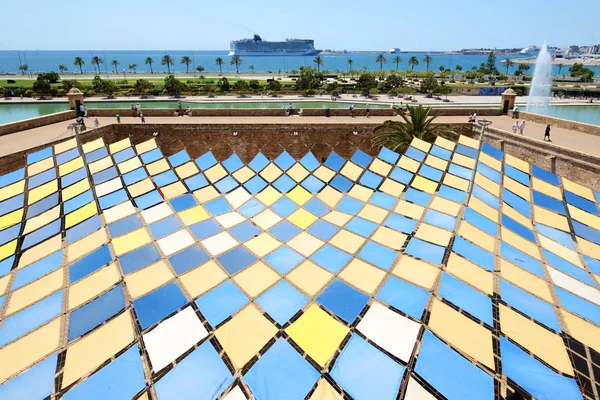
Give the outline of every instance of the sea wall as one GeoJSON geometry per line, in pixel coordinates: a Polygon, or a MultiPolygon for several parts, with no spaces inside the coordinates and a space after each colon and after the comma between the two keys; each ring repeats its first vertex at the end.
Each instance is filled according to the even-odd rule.
{"type": "Polygon", "coordinates": [[[6,124],[0,124],[0,136],[25,130],[39,127],[55,123],[69,120],[75,118],[75,111],[66,111],[47,115],[28,119],[6,124]]]}
{"type": "Polygon", "coordinates": [[[533,113],[525,112],[520,112],[519,118],[529,121],[540,123],[545,125],[550,124],[555,127],[562,128],[570,130],[578,131],[584,133],[600,136],[600,126],[572,121],[533,113]]]}

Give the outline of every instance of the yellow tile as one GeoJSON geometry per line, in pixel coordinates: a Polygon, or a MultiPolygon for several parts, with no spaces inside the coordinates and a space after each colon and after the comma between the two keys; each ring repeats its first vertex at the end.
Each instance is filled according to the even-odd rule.
{"type": "Polygon", "coordinates": [[[343,196],[341,193],[329,186],[325,186],[317,196],[318,198],[331,208],[335,206],[343,196]]]}
{"type": "Polygon", "coordinates": [[[323,165],[322,165],[313,172],[313,175],[322,181],[327,183],[328,182],[335,176],[335,172],[323,165]]]}
{"type": "Polygon", "coordinates": [[[442,246],[447,246],[452,236],[452,232],[451,232],[425,223],[421,223],[414,236],[425,241],[432,243],[442,246]]]}
{"type": "Polygon", "coordinates": [[[97,368],[131,343],[134,339],[133,321],[128,310],[101,326],[84,337],[68,347],[63,371],[62,388],[66,387],[97,368]]]}
{"type": "Polygon", "coordinates": [[[268,234],[269,233],[264,232],[246,242],[245,241],[245,246],[260,258],[264,257],[266,255],[274,250],[282,244],[279,241],[268,234]]]}
{"type": "Polygon", "coordinates": [[[151,150],[155,149],[157,146],[155,139],[154,138],[149,140],[148,140],[139,144],[135,146],[135,150],[136,150],[138,154],[142,154],[151,150]]]}
{"type": "Polygon", "coordinates": [[[456,217],[461,209],[461,204],[456,203],[452,201],[436,196],[435,196],[430,204],[430,208],[449,215],[456,217]]]}
{"type": "Polygon", "coordinates": [[[397,165],[401,168],[411,172],[416,173],[419,167],[420,167],[420,163],[406,156],[401,156],[398,162],[397,161],[397,165]]]}
{"type": "Polygon", "coordinates": [[[370,265],[358,259],[353,259],[348,266],[345,267],[339,275],[342,279],[354,286],[363,292],[372,295],[378,287],[386,274],[386,272],[380,269],[370,265]]]}
{"type": "Polygon", "coordinates": [[[492,157],[485,153],[481,152],[479,156],[479,161],[483,163],[493,169],[499,172],[501,172],[502,168],[502,162],[492,157]]]}
{"type": "Polygon", "coordinates": [[[356,181],[363,171],[363,169],[350,161],[348,161],[341,170],[340,173],[348,178],[352,181],[356,181]]]}
{"type": "Polygon", "coordinates": [[[119,141],[111,144],[109,146],[109,150],[111,154],[113,154],[123,150],[131,146],[131,143],[129,138],[125,138],[125,139],[119,141]]]}
{"type": "Polygon", "coordinates": [[[32,332],[19,340],[11,343],[0,349],[0,357],[3,361],[0,364],[0,381],[4,381],[10,377],[24,370],[37,361],[52,353],[58,348],[60,341],[61,318],[57,318],[45,325],[41,328],[32,332]]]}
{"type": "Polygon", "coordinates": [[[243,309],[230,320],[215,331],[215,335],[219,342],[222,346],[236,370],[242,369],[247,362],[277,333],[277,328],[257,309],[255,305],[251,304],[243,309]]]}
{"type": "Polygon", "coordinates": [[[58,190],[58,180],[53,180],[45,184],[35,188],[36,189],[29,190],[28,195],[28,204],[32,204],[44,198],[58,190]]]}
{"type": "Polygon", "coordinates": [[[533,213],[535,221],[540,223],[566,232],[570,232],[569,224],[567,218],[558,214],[540,207],[534,205],[534,211],[533,213]]]}
{"type": "Polygon", "coordinates": [[[300,182],[304,180],[309,174],[309,173],[300,163],[296,163],[287,171],[287,175],[297,182],[300,182]]]}
{"type": "Polygon", "coordinates": [[[428,165],[441,171],[445,171],[447,167],[448,161],[441,159],[430,154],[426,157],[426,158],[424,162],[428,165]]]}
{"type": "Polygon", "coordinates": [[[161,188],[161,191],[165,200],[169,200],[180,196],[185,193],[187,193],[187,189],[180,180],[175,182],[167,186],[161,188]]]}
{"type": "Polygon", "coordinates": [[[71,139],[54,145],[55,154],[59,154],[76,147],[77,143],[75,138],[71,139]]]}
{"type": "Polygon", "coordinates": [[[48,157],[48,158],[30,165],[27,168],[27,175],[30,177],[54,167],[54,160],[52,157],[48,157]]]}
{"type": "Polygon", "coordinates": [[[164,157],[161,159],[156,161],[146,166],[148,173],[152,176],[159,174],[170,169],[170,166],[164,157]]]}
{"type": "Polygon", "coordinates": [[[384,226],[380,226],[376,231],[370,239],[390,248],[394,249],[398,251],[401,249],[406,240],[407,236],[404,234],[391,229],[384,226]]]}
{"type": "Polygon", "coordinates": [[[227,278],[227,274],[217,265],[215,261],[211,260],[206,263],[186,273],[180,277],[180,281],[190,295],[195,298],[209,291],[227,278]]]}
{"type": "Polygon", "coordinates": [[[152,239],[145,228],[141,228],[120,237],[112,239],[112,244],[116,255],[121,255],[126,253],[151,242],[152,239]]]}
{"type": "Polygon", "coordinates": [[[600,247],[596,244],[579,237],[577,237],[577,241],[580,249],[583,254],[594,258],[597,258],[600,253],[600,247]]]}
{"type": "Polygon", "coordinates": [[[323,286],[331,279],[332,274],[316,265],[308,259],[299,266],[291,271],[286,277],[287,280],[312,297],[323,288],[323,286]]]}
{"type": "Polygon", "coordinates": [[[495,253],[496,242],[496,238],[486,233],[472,225],[468,222],[463,220],[461,223],[457,233],[466,239],[472,242],[482,248],[491,253],[495,253]]]}
{"type": "Polygon", "coordinates": [[[581,342],[599,352],[600,352],[600,328],[582,319],[575,315],[570,313],[563,309],[561,309],[562,314],[570,335],[581,342]]]}
{"type": "Polygon", "coordinates": [[[421,219],[424,209],[422,206],[402,200],[400,200],[396,206],[394,212],[417,220],[421,219]]]}
{"type": "Polygon", "coordinates": [[[363,218],[376,223],[381,224],[385,218],[389,215],[389,211],[372,205],[367,203],[364,208],[357,215],[363,218]]]}
{"type": "Polygon", "coordinates": [[[370,198],[374,191],[371,189],[365,187],[358,184],[355,184],[348,193],[348,195],[363,202],[366,202],[370,198]]]}
{"type": "Polygon", "coordinates": [[[553,367],[561,372],[573,376],[573,370],[562,338],[505,306],[499,304],[500,319],[502,330],[506,336],[515,341],[553,367]]]}
{"type": "Polygon", "coordinates": [[[530,173],[530,164],[524,161],[509,154],[505,153],[505,163],[528,174],[530,173]]]}
{"type": "Polygon", "coordinates": [[[60,268],[55,271],[35,281],[12,292],[5,314],[5,316],[15,313],[33,304],[49,295],[62,287],[64,282],[64,268],[60,268]]]}
{"type": "Polygon", "coordinates": [[[443,180],[443,184],[463,191],[467,191],[469,187],[469,181],[462,178],[457,177],[451,174],[446,174],[443,180]]]}
{"type": "Polygon", "coordinates": [[[297,204],[301,206],[307,202],[312,196],[307,190],[300,186],[296,186],[295,188],[290,191],[287,195],[288,198],[297,204]]]}
{"type": "Polygon", "coordinates": [[[237,181],[243,184],[255,175],[255,174],[256,173],[246,166],[245,166],[240,169],[234,172],[232,175],[237,181]]]}
{"type": "Polygon", "coordinates": [[[125,174],[129,172],[139,168],[142,167],[142,163],[138,157],[132,157],[130,159],[118,164],[118,167],[121,174],[125,174]]]}
{"type": "Polygon", "coordinates": [[[283,171],[275,165],[275,164],[271,162],[258,174],[268,182],[272,182],[276,180],[277,178],[283,174],[283,171]]]}
{"type": "Polygon", "coordinates": [[[323,245],[323,242],[315,237],[305,232],[301,232],[301,233],[292,239],[288,242],[288,246],[295,250],[303,256],[308,257],[312,254],[319,248],[323,245]]]}
{"type": "Polygon", "coordinates": [[[5,293],[9,283],[12,279],[12,275],[8,274],[1,278],[0,279],[0,295],[4,294],[5,293]]]}
{"type": "Polygon", "coordinates": [[[351,215],[347,214],[334,210],[329,213],[325,215],[322,219],[339,227],[340,227],[346,224],[352,217],[351,215]]]}
{"type": "Polygon", "coordinates": [[[104,142],[103,138],[98,138],[98,139],[88,142],[82,145],[82,148],[84,153],[88,153],[98,149],[104,146],[104,142]]]}
{"type": "Polygon", "coordinates": [[[391,169],[392,169],[392,165],[389,164],[377,158],[375,158],[372,163],[369,167],[369,169],[379,175],[383,176],[383,177],[387,176],[391,169]]]}
{"type": "Polygon", "coordinates": [[[188,226],[207,219],[209,218],[209,215],[204,209],[201,205],[199,205],[192,208],[179,212],[178,214],[183,223],[188,226]]]}
{"type": "Polygon", "coordinates": [[[458,143],[475,149],[479,149],[479,141],[471,138],[464,135],[460,135],[458,143]]]}
{"type": "Polygon", "coordinates": [[[69,214],[65,217],[65,229],[67,229],[75,225],[76,225],[92,216],[97,214],[97,208],[96,203],[92,201],[86,205],[73,212],[69,214]]]}
{"type": "Polygon", "coordinates": [[[236,275],[233,279],[250,297],[256,297],[266,290],[281,278],[275,271],[268,267],[263,263],[259,261],[250,267],[245,269],[236,275]]]}
{"type": "Polygon", "coordinates": [[[131,296],[134,300],[146,294],[163,285],[173,279],[174,275],[171,269],[164,260],[159,261],[159,262],[128,275],[124,278],[127,288],[131,296]]]}
{"type": "Polygon", "coordinates": [[[563,186],[565,190],[569,191],[587,199],[593,202],[597,202],[591,189],[588,188],[567,179],[563,177],[562,180],[563,186]]]}
{"type": "Polygon", "coordinates": [[[0,260],[2,260],[14,254],[15,254],[18,240],[14,240],[12,241],[7,243],[1,246],[0,247],[0,260]]]}
{"type": "Polygon", "coordinates": [[[534,244],[526,240],[522,237],[503,227],[501,227],[502,240],[508,244],[518,249],[536,259],[541,260],[538,247],[534,244]]]}
{"type": "Polygon", "coordinates": [[[548,285],[546,281],[522,269],[503,259],[500,259],[500,265],[501,277],[526,290],[549,303],[553,303],[552,297],[548,288],[548,285]]]}
{"type": "Polygon", "coordinates": [[[500,186],[496,183],[477,172],[476,171],[474,182],[476,184],[488,192],[492,194],[497,197],[499,197],[500,193],[500,186]]]}
{"type": "Polygon", "coordinates": [[[74,184],[62,189],[62,198],[63,202],[75,197],[80,194],[90,189],[88,178],[84,178],[84,179],[74,184]]]}
{"type": "Polygon", "coordinates": [[[597,230],[600,230],[600,217],[591,214],[569,204],[566,204],[571,217],[576,220],[597,230]]]}
{"type": "Polygon", "coordinates": [[[493,295],[494,291],[494,275],[488,271],[461,257],[452,252],[447,263],[446,271],[466,282],[472,286],[489,295],[493,295]]]}
{"type": "Polygon", "coordinates": [[[62,239],[60,234],[59,234],[29,249],[22,253],[19,260],[18,269],[22,268],[51,254],[58,250],[62,247],[62,239]]]}
{"type": "Polygon", "coordinates": [[[438,186],[438,183],[425,178],[421,176],[415,176],[411,184],[411,187],[421,190],[427,193],[433,194],[435,193],[438,186]]]}
{"type": "Polygon", "coordinates": [[[385,178],[383,182],[379,188],[379,190],[395,197],[399,197],[402,192],[403,192],[405,187],[404,185],[393,180],[389,178],[385,178]]]}
{"type": "Polygon", "coordinates": [[[547,195],[562,201],[562,193],[559,187],[557,187],[539,179],[535,177],[531,178],[532,189],[533,189],[547,195]]]}
{"type": "MultiPolygon", "coordinates": [[[[54,221],[60,217],[60,206],[55,207],[35,217],[31,218],[26,221],[25,229],[24,229],[22,234],[24,235],[33,231],[41,227],[46,225],[51,222],[54,221]]],[[[4,228],[1,224],[0,226],[4,228]]]]}
{"type": "Polygon", "coordinates": [[[309,399],[310,400],[343,400],[343,396],[336,391],[324,378],[320,378],[318,382],[316,388],[309,399]]]}
{"type": "Polygon", "coordinates": [[[452,157],[452,162],[456,164],[472,170],[475,168],[476,164],[476,160],[472,158],[468,157],[465,156],[458,153],[454,153],[452,157]]]}
{"type": "Polygon", "coordinates": [[[497,209],[493,208],[477,198],[477,197],[471,195],[469,202],[469,207],[480,214],[496,223],[500,222],[499,221],[499,214],[497,209]]]}
{"type": "Polygon", "coordinates": [[[517,211],[509,205],[507,203],[503,202],[502,207],[502,212],[507,216],[518,222],[523,225],[531,229],[533,229],[533,224],[531,220],[517,211]]]}
{"type": "Polygon", "coordinates": [[[316,305],[313,304],[293,323],[285,329],[286,333],[291,337],[293,341],[315,361],[321,366],[325,366],[331,358],[343,340],[349,332],[349,328],[339,322],[332,317],[316,305]]]}
{"type": "Polygon", "coordinates": [[[440,136],[437,136],[435,143],[438,146],[448,150],[453,151],[455,146],[455,143],[451,141],[440,136]]]}
{"type": "Polygon", "coordinates": [[[581,263],[580,258],[578,253],[548,238],[540,234],[538,236],[540,244],[542,248],[551,252],[566,260],[572,264],[577,266],[580,268],[585,269],[581,263]]]}
{"type": "Polygon", "coordinates": [[[278,223],[282,218],[269,209],[267,209],[262,212],[258,214],[251,219],[255,224],[264,230],[266,230],[278,223]]]}
{"type": "Polygon", "coordinates": [[[68,246],[67,250],[68,254],[68,262],[71,262],[83,255],[88,253],[94,250],[104,244],[108,242],[108,240],[105,229],[101,229],[68,246]]]}
{"type": "Polygon", "coordinates": [[[282,197],[282,194],[275,189],[271,186],[267,186],[264,190],[257,195],[256,198],[264,204],[269,207],[282,197]]]}
{"type": "Polygon", "coordinates": [[[304,230],[314,223],[318,218],[309,212],[303,209],[304,208],[300,208],[289,216],[287,218],[289,221],[303,230],[304,230]]]}
{"type": "Polygon", "coordinates": [[[505,175],[503,181],[504,187],[520,197],[530,202],[531,200],[530,191],[529,187],[522,184],[516,181],[505,175]]]}
{"type": "Polygon", "coordinates": [[[417,260],[411,257],[404,255],[392,271],[393,274],[405,280],[427,289],[431,290],[436,279],[440,271],[439,269],[423,261],[417,260]]]}
{"type": "Polygon", "coordinates": [[[103,158],[94,162],[88,164],[88,167],[90,171],[90,173],[94,174],[105,169],[110,167],[113,166],[113,162],[111,156],[107,156],[103,158]]]}
{"type": "Polygon", "coordinates": [[[488,329],[463,315],[449,306],[436,299],[432,302],[430,318],[428,325],[431,330],[454,347],[458,349],[494,371],[494,359],[492,337],[492,333],[488,329]]]}
{"type": "Polygon", "coordinates": [[[0,227],[7,228],[12,226],[22,221],[24,212],[24,208],[20,208],[22,209],[19,209],[4,215],[0,217],[0,227]]]}
{"type": "Polygon", "coordinates": [[[330,239],[330,243],[335,246],[351,254],[355,253],[358,249],[364,243],[366,239],[360,236],[348,231],[342,229],[334,236],[330,239]]]}
{"type": "Polygon", "coordinates": [[[100,269],[73,284],[69,285],[68,309],[72,310],[94,298],[119,282],[121,278],[118,268],[115,263],[112,263],[100,269]]]}
{"type": "Polygon", "coordinates": [[[149,177],[145,179],[127,187],[128,193],[133,197],[137,197],[141,195],[149,192],[155,189],[155,185],[149,177]]]}
{"type": "Polygon", "coordinates": [[[190,161],[174,169],[180,179],[184,179],[194,175],[200,172],[197,166],[193,161],[190,161]]]}
{"type": "Polygon", "coordinates": [[[415,148],[420,150],[426,153],[430,151],[431,145],[432,147],[431,143],[426,142],[421,139],[414,137],[410,145],[415,148]]]}
{"type": "Polygon", "coordinates": [[[219,194],[213,186],[208,186],[206,187],[198,190],[194,192],[193,193],[197,200],[201,203],[205,203],[218,197],[219,197],[219,194]]]}

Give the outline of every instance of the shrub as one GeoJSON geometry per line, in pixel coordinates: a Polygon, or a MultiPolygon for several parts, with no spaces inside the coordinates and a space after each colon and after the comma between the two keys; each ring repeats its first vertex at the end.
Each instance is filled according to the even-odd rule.
{"type": "Polygon", "coordinates": [[[43,73],[38,75],[38,79],[40,79],[40,78],[47,81],[52,84],[57,83],[60,79],[60,77],[58,73],[54,72],[49,72],[47,73],[43,73]]]}
{"type": "Polygon", "coordinates": [[[231,86],[228,81],[227,78],[223,77],[217,81],[217,86],[220,91],[225,92],[229,90],[231,86]]]}
{"type": "Polygon", "coordinates": [[[66,90],[64,89],[58,89],[57,91],[57,95],[59,96],[63,96],[66,95],[66,90]]]}
{"type": "Polygon", "coordinates": [[[143,79],[139,79],[134,83],[133,88],[138,92],[144,92],[147,90],[149,90],[153,89],[153,85],[150,81],[143,79]]]}
{"type": "Polygon", "coordinates": [[[29,89],[27,90],[26,90],[24,95],[27,97],[31,97],[33,94],[33,90],[29,89]]]}
{"type": "Polygon", "coordinates": [[[282,87],[282,85],[280,82],[273,80],[272,80],[267,83],[267,86],[270,91],[280,91],[282,87]]]}
{"type": "Polygon", "coordinates": [[[250,80],[249,83],[249,88],[253,90],[261,89],[260,88],[260,84],[258,80],[250,80]]]}

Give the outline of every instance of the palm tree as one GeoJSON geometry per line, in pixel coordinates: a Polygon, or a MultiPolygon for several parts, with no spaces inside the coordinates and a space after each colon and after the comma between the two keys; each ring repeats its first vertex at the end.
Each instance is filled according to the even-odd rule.
{"type": "Polygon", "coordinates": [[[82,73],[82,66],[85,65],[85,61],[80,57],[75,57],[73,63],[73,65],[79,66],[80,70],[81,75],[82,73]]]}
{"type": "Polygon", "coordinates": [[[221,57],[217,57],[215,61],[216,65],[219,69],[219,73],[222,74],[222,67],[224,63],[224,61],[221,57]]]}
{"type": "Polygon", "coordinates": [[[429,68],[429,64],[433,61],[433,58],[431,56],[427,55],[423,58],[422,62],[426,63],[426,70],[430,69],[429,68]]]}
{"type": "Polygon", "coordinates": [[[189,70],[189,65],[192,64],[192,59],[188,56],[183,56],[180,61],[180,64],[185,64],[186,66],[186,74],[188,74],[189,70]]]}
{"type": "Polygon", "coordinates": [[[562,64],[564,63],[559,63],[558,66],[559,68],[558,75],[562,74],[561,73],[561,71],[564,65],[562,64]]]}
{"type": "Polygon", "coordinates": [[[145,60],[145,64],[150,66],[151,74],[153,74],[152,65],[154,61],[152,57],[147,57],[145,60]]]}
{"type": "Polygon", "coordinates": [[[352,68],[352,66],[354,62],[352,59],[348,59],[347,61],[348,67],[348,73],[352,68]]]}
{"type": "Polygon", "coordinates": [[[408,64],[411,65],[411,70],[414,70],[414,67],[419,64],[419,63],[418,59],[414,56],[413,56],[408,60],[408,64]]]}
{"type": "Polygon", "coordinates": [[[22,73],[24,75],[26,74],[29,69],[29,68],[28,64],[23,64],[18,67],[18,68],[22,73]]]}
{"type": "Polygon", "coordinates": [[[206,69],[203,66],[199,65],[197,66],[196,67],[196,71],[200,73],[201,73],[206,69]]]}
{"type": "Polygon", "coordinates": [[[393,60],[393,61],[396,65],[396,70],[400,69],[399,68],[399,64],[403,61],[401,57],[399,56],[395,56],[393,60]]]}
{"type": "Polygon", "coordinates": [[[133,70],[134,74],[136,73],[137,64],[133,63],[135,64],[131,64],[127,67],[131,70],[133,70]]]}
{"type": "Polygon", "coordinates": [[[232,57],[230,61],[230,65],[235,65],[236,69],[236,73],[239,74],[239,67],[242,63],[242,62],[241,58],[237,55],[232,56],[232,57]]]}
{"type": "Polygon", "coordinates": [[[91,64],[94,66],[97,66],[98,72],[99,75],[100,73],[100,64],[103,64],[103,59],[97,56],[93,56],[91,60],[91,64]]]}
{"type": "Polygon", "coordinates": [[[509,68],[513,67],[514,66],[514,62],[510,59],[508,58],[504,60],[506,68],[506,74],[508,75],[509,68]]]}
{"type": "Polygon", "coordinates": [[[174,62],[171,56],[167,55],[164,55],[161,60],[161,65],[166,65],[168,69],[168,74],[170,74],[170,66],[174,65],[174,62]]]}
{"type": "Polygon", "coordinates": [[[384,54],[379,54],[376,59],[376,63],[379,63],[380,65],[380,71],[383,70],[383,63],[387,63],[387,60],[384,54]]]}
{"type": "Polygon", "coordinates": [[[456,65],[455,70],[458,71],[462,71],[463,67],[460,65],[456,65]]]}
{"type": "Polygon", "coordinates": [[[250,65],[249,68],[249,70],[252,72],[250,73],[254,73],[255,69],[254,65],[250,65]]]}
{"type": "Polygon", "coordinates": [[[444,72],[445,71],[445,67],[442,65],[441,64],[439,68],[438,68],[440,72],[444,72]]]}
{"type": "Polygon", "coordinates": [[[115,73],[118,73],[118,65],[121,64],[117,61],[119,60],[112,60],[111,63],[111,65],[113,65],[115,69],[115,73]]]}
{"type": "Polygon", "coordinates": [[[317,72],[319,73],[320,71],[320,67],[324,65],[324,61],[322,57],[320,56],[318,56],[312,61],[316,64],[317,68],[317,72]]]}
{"type": "Polygon", "coordinates": [[[419,105],[415,107],[408,107],[409,115],[400,114],[403,121],[386,120],[382,125],[373,128],[372,148],[377,148],[386,147],[392,151],[403,152],[408,148],[415,137],[431,143],[434,142],[437,136],[452,136],[456,134],[448,124],[432,124],[436,117],[430,115],[432,107],[425,107],[419,105]]]}
{"type": "Polygon", "coordinates": [[[61,74],[67,71],[68,69],[65,65],[61,64],[58,67],[59,70],[61,74]]]}

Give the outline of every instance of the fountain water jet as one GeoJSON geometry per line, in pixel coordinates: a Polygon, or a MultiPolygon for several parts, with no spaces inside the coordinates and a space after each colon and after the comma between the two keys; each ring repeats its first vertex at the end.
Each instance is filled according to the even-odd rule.
{"type": "Polygon", "coordinates": [[[538,56],[536,61],[534,74],[529,93],[529,97],[528,101],[527,110],[539,113],[545,108],[548,107],[551,95],[552,77],[552,57],[548,50],[547,45],[544,43],[538,56]]]}

